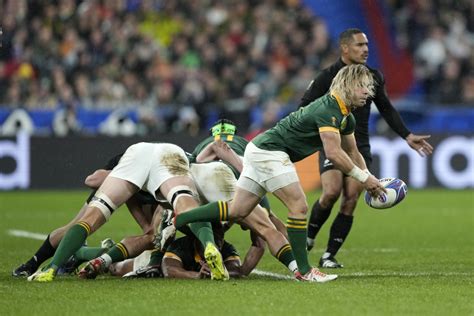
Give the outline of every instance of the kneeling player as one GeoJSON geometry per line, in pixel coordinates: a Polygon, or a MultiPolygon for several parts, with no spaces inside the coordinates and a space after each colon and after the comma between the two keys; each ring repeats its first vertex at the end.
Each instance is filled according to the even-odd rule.
{"type": "MultiPolygon", "coordinates": [[[[196,190],[189,171],[189,162],[183,150],[178,146],[171,144],[138,143],[129,147],[118,164],[107,177],[86,209],[84,216],[68,231],[59,245],[51,263],[43,270],[31,276],[29,280],[44,282],[53,281],[58,269],[72,254],[76,252],[90,234],[94,232],[107,221],[113,212],[133,195],[141,189],[145,190],[156,198],[158,194],[163,195],[178,213],[198,206],[198,202],[195,198],[196,190]]],[[[199,229],[203,230],[202,234],[195,233],[206,246],[206,258],[210,264],[217,268],[212,271],[215,279],[226,279],[226,273],[222,267],[222,259],[214,244],[212,229],[201,225],[199,229]]]]}

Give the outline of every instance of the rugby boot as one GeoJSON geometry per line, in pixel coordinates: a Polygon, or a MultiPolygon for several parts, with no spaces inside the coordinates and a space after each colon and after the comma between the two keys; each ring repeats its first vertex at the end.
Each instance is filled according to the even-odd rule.
{"type": "Polygon", "coordinates": [[[225,280],[223,281],[229,280],[229,274],[223,262],[221,254],[214,244],[208,243],[206,246],[204,254],[207,263],[211,271],[211,279],[216,280],[225,280]]]}

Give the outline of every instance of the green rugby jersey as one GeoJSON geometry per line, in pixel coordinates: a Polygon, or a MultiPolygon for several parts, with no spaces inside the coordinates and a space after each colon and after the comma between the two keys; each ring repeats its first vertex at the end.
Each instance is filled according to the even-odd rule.
{"type": "MultiPolygon", "coordinates": [[[[194,271],[199,272],[201,267],[200,262],[201,261],[205,260],[200,254],[197,249],[199,242],[194,237],[184,236],[173,241],[167,249],[165,255],[165,257],[173,258],[181,261],[185,270],[190,271],[194,271]]],[[[237,251],[234,246],[226,241],[224,243],[220,250],[222,257],[224,261],[228,260],[237,259],[241,260],[237,251]]]]}
{"type": "Polygon", "coordinates": [[[303,159],[317,151],[323,150],[323,145],[319,133],[326,131],[333,131],[345,135],[353,133],[355,128],[355,118],[348,110],[345,104],[336,96],[326,94],[320,98],[292,113],[278,122],[274,127],[259,135],[252,141],[257,147],[265,150],[286,152],[293,163],[303,159]]]}
{"type": "MultiPolygon", "coordinates": [[[[246,147],[248,143],[246,139],[240,136],[236,135],[220,134],[220,135],[208,137],[198,144],[195,148],[190,157],[188,157],[191,163],[196,163],[196,157],[203,151],[206,146],[216,140],[220,139],[227,143],[231,149],[233,149],[236,154],[240,156],[243,156],[246,147]]],[[[237,178],[240,176],[240,173],[231,165],[223,161],[225,163],[231,168],[237,178]]]]}
{"type": "MultiPolygon", "coordinates": [[[[188,158],[191,163],[196,163],[196,158],[199,154],[209,144],[217,139],[221,139],[227,143],[231,149],[235,151],[237,155],[242,156],[244,155],[245,149],[248,143],[246,139],[238,135],[220,134],[221,135],[212,136],[208,137],[201,142],[197,145],[192,153],[188,158]]],[[[268,212],[270,212],[270,204],[268,199],[265,195],[259,204],[268,212]]],[[[232,170],[237,179],[240,177],[240,173],[230,164],[224,161],[221,162],[225,163],[232,170]]]]}
{"type": "Polygon", "coordinates": [[[220,139],[227,143],[238,155],[243,156],[245,148],[248,143],[246,139],[240,136],[236,135],[221,134],[221,135],[207,137],[201,142],[197,145],[192,153],[193,158],[195,159],[191,162],[194,162],[199,153],[209,144],[216,140],[220,139]]]}

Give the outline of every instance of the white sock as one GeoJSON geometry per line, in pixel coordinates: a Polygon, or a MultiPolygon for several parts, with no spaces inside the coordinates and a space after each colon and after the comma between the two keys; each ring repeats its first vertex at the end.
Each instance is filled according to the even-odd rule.
{"type": "Polygon", "coordinates": [[[288,265],[289,270],[293,272],[294,273],[298,270],[298,266],[297,265],[296,260],[292,260],[294,261],[291,261],[288,265]]]}
{"type": "Polygon", "coordinates": [[[108,254],[104,254],[99,257],[100,258],[104,261],[105,265],[105,267],[107,267],[112,263],[112,259],[108,254]]]}
{"type": "Polygon", "coordinates": [[[322,256],[323,259],[326,259],[330,257],[331,255],[331,253],[327,252],[325,252],[322,256]]]}

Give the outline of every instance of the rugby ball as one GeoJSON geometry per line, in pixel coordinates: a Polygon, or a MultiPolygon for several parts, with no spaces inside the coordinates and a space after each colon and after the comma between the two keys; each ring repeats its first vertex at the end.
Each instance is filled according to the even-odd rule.
{"type": "Polygon", "coordinates": [[[385,209],[390,208],[396,205],[402,201],[405,197],[407,193],[407,185],[402,180],[395,178],[383,178],[379,179],[380,183],[385,187],[387,192],[383,194],[376,198],[373,198],[367,191],[365,194],[365,202],[371,207],[377,209],[385,209]]]}

